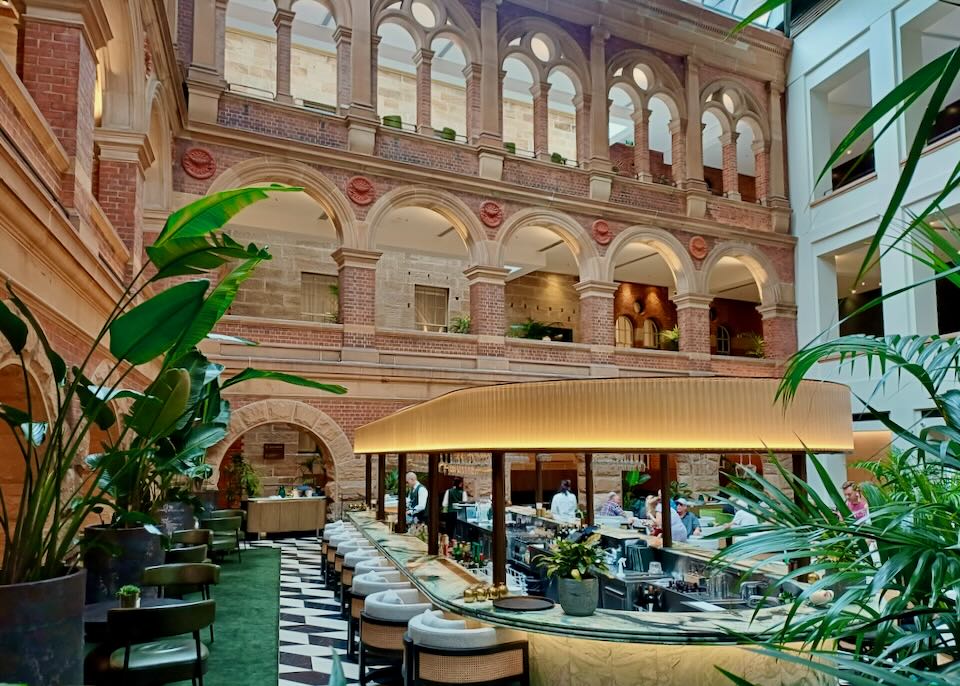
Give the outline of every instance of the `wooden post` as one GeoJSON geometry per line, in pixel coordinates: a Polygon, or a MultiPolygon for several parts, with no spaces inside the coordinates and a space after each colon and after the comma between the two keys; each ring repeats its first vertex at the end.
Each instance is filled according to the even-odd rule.
{"type": "Polygon", "coordinates": [[[672,537],[670,505],[669,474],[669,455],[663,452],[660,456],[660,461],[659,465],[660,469],[661,510],[662,533],[663,547],[667,548],[672,546],[672,537]]]}
{"type": "Polygon", "coordinates": [[[367,454],[365,457],[365,499],[364,503],[366,507],[370,508],[372,501],[372,460],[371,455],[367,454]]]}
{"type": "Polygon", "coordinates": [[[378,472],[377,477],[378,481],[377,494],[377,504],[376,517],[378,521],[383,521],[386,519],[385,510],[386,471],[386,454],[378,454],[378,472]]]}
{"type": "MultiPolygon", "coordinates": [[[[805,482],[807,481],[806,454],[801,452],[791,454],[792,468],[792,472],[795,477],[805,482]]],[[[792,559],[789,567],[793,570],[809,565],[811,561],[809,557],[792,559]]],[[[806,509],[803,498],[798,491],[798,489],[794,489],[794,500],[798,507],[802,509],[806,509]]],[[[798,580],[803,582],[803,579],[798,580]]]]}
{"type": "Polygon", "coordinates": [[[585,486],[586,498],[585,519],[587,525],[594,525],[594,509],[593,505],[594,497],[593,469],[592,464],[592,453],[585,453],[584,457],[585,473],[585,486]]]}
{"type": "Polygon", "coordinates": [[[398,493],[397,516],[397,520],[395,532],[401,534],[406,533],[407,529],[406,520],[406,506],[405,481],[407,469],[406,462],[407,453],[398,453],[398,484],[397,489],[398,493]]]}
{"type": "Polygon", "coordinates": [[[543,466],[538,454],[534,454],[535,462],[535,503],[543,503],[543,466]]]}
{"type": "Polygon", "coordinates": [[[439,551],[440,507],[442,498],[439,493],[439,454],[431,453],[428,457],[428,531],[428,555],[437,555],[439,551]]]}
{"type": "Polygon", "coordinates": [[[492,555],[492,580],[494,584],[506,583],[506,541],[505,482],[505,454],[501,452],[494,452],[491,457],[492,461],[492,555]]]}

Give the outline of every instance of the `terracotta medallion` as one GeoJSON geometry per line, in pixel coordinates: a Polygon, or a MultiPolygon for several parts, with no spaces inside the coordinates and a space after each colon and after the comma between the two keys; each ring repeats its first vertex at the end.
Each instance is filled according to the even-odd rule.
{"type": "Polygon", "coordinates": [[[363,176],[353,176],[347,183],[347,194],[351,201],[359,205],[369,205],[375,200],[375,188],[372,182],[367,178],[363,176]]]}
{"type": "Polygon", "coordinates": [[[207,150],[200,148],[191,148],[186,151],[181,160],[181,165],[185,172],[190,176],[197,179],[207,179],[211,177],[216,173],[217,167],[216,162],[212,154],[207,150]]]}
{"type": "Polygon", "coordinates": [[[502,224],[504,217],[504,211],[502,206],[498,203],[492,200],[487,200],[480,203],[479,216],[484,225],[491,228],[496,228],[502,224]]]}
{"type": "Polygon", "coordinates": [[[690,239],[688,246],[689,253],[696,259],[701,260],[705,258],[708,252],[708,246],[706,240],[701,236],[695,236],[690,239]]]}
{"type": "Polygon", "coordinates": [[[598,219],[592,223],[592,236],[597,243],[601,245],[607,245],[612,241],[613,235],[607,221],[602,219],[598,219]]]}

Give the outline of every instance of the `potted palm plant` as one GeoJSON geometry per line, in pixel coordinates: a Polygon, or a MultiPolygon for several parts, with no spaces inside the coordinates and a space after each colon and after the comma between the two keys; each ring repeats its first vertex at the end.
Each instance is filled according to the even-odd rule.
{"type": "Polygon", "coordinates": [[[679,326],[675,326],[670,329],[665,329],[660,332],[660,347],[665,350],[673,350],[675,351],[679,349],[680,335],[680,331],[679,326]]]}
{"type": "MultiPolygon", "coordinates": [[[[147,253],[149,260],[122,291],[87,351],[66,363],[12,283],[6,283],[9,305],[0,301],[0,345],[12,351],[23,371],[23,407],[0,406],[0,418],[13,432],[27,473],[16,508],[0,494],[0,536],[4,545],[0,567],[0,656],[5,678],[30,683],[82,683],[84,572],[78,565],[82,552],[77,543],[88,519],[106,506],[114,510],[110,528],[134,530],[156,538],[159,533],[151,506],[164,498],[164,477],[177,461],[198,465],[205,450],[223,438],[228,419],[218,402],[204,405],[209,413],[196,410],[209,370],[191,351],[206,337],[246,344],[253,342],[212,333],[215,326],[257,265],[272,256],[262,247],[239,244],[219,229],[241,210],[273,193],[300,190],[278,186],[230,190],[205,197],[173,213],[147,253]],[[29,383],[32,349],[36,348],[51,377],[54,397],[46,421],[36,419],[40,403],[29,383]],[[94,425],[107,437],[97,455],[84,455],[94,425]],[[109,352],[110,367],[100,382],[92,382],[89,369],[109,352]],[[152,378],[139,389],[130,380],[133,373],[152,378]],[[189,440],[178,444],[173,437],[190,424],[189,440]],[[218,276],[213,285],[204,275],[218,276]]],[[[247,369],[220,383],[220,390],[249,379],[270,378],[341,394],[345,389],[285,374],[247,369]]],[[[115,577],[108,597],[129,580],[115,577]]],[[[92,536],[87,542],[111,545],[92,536]]]]}
{"type": "Polygon", "coordinates": [[[596,574],[605,572],[607,567],[603,557],[603,551],[599,546],[601,537],[599,533],[593,533],[584,540],[561,540],[554,545],[549,552],[546,564],[547,576],[558,579],[558,592],[560,605],[565,613],[572,616],[590,616],[596,611],[599,593],[599,586],[596,574]]]}

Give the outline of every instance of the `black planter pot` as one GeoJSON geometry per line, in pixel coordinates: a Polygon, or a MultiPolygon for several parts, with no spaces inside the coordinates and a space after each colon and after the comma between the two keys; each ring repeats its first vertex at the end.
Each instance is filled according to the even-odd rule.
{"type": "Polygon", "coordinates": [[[143,570],[147,567],[163,564],[164,552],[161,536],[152,534],[142,527],[129,529],[114,529],[102,526],[92,526],[84,530],[85,551],[84,556],[84,566],[87,571],[86,586],[86,603],[93,603],[113,599],[120,586],[140,584],[143,570]]]}
{"type": "Polygon", "coordinates": [[[23,683],[33,686],[65,686],[83,683],[84,626],[83,622],[85,571],[81,570],[69,575],[39,582],[0,586],[0,677],[4,682],[23,683]]]}
{"type": "Polygon", "coordinates": [[[159,513],[159,522],[161,530],[169,537],[174,531],[195,528],[196,524],[194,508],[191,504],[178,501],[165,502],[159,513]]]}

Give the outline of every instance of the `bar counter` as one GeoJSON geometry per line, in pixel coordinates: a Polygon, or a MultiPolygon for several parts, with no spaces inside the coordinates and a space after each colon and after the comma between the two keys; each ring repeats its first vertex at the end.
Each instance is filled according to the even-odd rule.
{"type": "Polygon", "coordinates": [[[394,534],[382,523],[376,521],[371,513],[359,512],[346,515],[366,538],[382,551],[436,606],[450,612],[498,626],[525,631],[530,645],[531,683],[576,686],[601,683],[622,684],[651,683],[697,685],[729,683],[713,666],[720,666],[757,684],[773,686],[827,684],[829,680],[805,667],[764,657],[741,646],[737,635],[760,640],[780,627],[788,609],[784,606],[754,610],[658,613],[598,609],[592,617],[566,616],[558,605],[549,610],[523,613],[495,609],[491,602],[463,603],[463,590],[478,583],[475,577],[450,559],[427,555],[427,544],[412,536],[394,534]]]}

